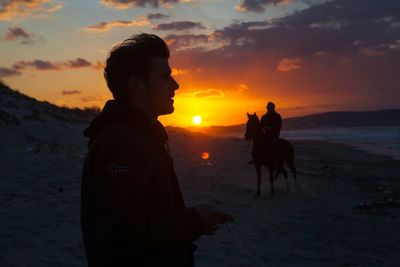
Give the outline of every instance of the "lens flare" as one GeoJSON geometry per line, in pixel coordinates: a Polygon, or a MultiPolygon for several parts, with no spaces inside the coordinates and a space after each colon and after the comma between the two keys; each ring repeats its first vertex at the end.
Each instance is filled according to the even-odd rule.
{"type": "Polygon", "coordinates": [[[205,160],[208,160],[210,158],[210,154],[208,152],[204,152],[201,154],[201,158],[205,160]]]}

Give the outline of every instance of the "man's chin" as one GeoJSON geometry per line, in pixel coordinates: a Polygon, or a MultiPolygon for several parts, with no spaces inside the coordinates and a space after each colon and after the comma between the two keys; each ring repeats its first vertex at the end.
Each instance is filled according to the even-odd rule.
{"type": "Polygon", "coordinates": [[[171,106],[167,108],[161,112],[160,111],[160,115],[165,115],[172,114],[174,111],[174,106],[171,106]]]}

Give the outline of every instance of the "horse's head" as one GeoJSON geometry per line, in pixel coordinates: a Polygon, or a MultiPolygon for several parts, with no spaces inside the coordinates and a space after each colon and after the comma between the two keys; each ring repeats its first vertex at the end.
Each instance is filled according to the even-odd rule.
{"type": "Polygon", "coordinates": [[[258,117],[254,111],[254,114],[251,114],[247,113],[248,119],[246,126],[245,138],[246,140],[250,140],[253,139],[257,132],[258,133],[260,130],[260,121],[258,117]]]}

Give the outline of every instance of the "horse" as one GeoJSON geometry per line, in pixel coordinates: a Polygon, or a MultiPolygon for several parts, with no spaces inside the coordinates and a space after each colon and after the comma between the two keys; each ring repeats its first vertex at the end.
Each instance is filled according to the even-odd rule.
{"type": "Polygon", "coordinates": [[[286,140],[281,138],[275,143],[274,143],[268,139],[268,133],[264,133],[261,128],[260,121],[256,113],[252,114],[247,113],[248,119],[246,126],[245,139],[248,140],[253,141],[253,145],[252,152],[254,160],[255,169],[257,173],[257,191],[255,195],[256,197],[260,195],[261,171],[261,166],[266,166],[269,171],[269,179],[271,187],[271,195],[274,194],[274,178],[276,179],[282,171],[285,178],[287,192],[289,192],[288,175],[283,166],[285,162],[291,170],[296,182],[296,169],[294,165],[294,149],[292,144],[286,140]]]}

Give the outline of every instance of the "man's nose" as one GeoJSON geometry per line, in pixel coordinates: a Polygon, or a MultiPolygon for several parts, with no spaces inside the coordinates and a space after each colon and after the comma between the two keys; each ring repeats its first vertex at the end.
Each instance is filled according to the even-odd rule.
{"type": "Polygon", "coordinates": [[[179,85],[174,78],[171,77],[171,82],[172,82],[171,87],[172,91],[173,89],[174,91],[179,89],[179,85]]]}

